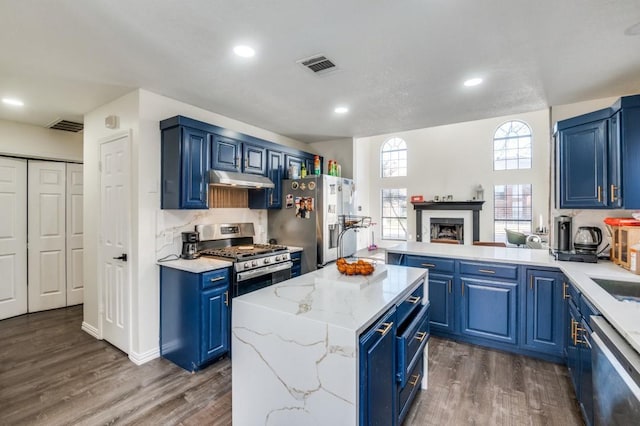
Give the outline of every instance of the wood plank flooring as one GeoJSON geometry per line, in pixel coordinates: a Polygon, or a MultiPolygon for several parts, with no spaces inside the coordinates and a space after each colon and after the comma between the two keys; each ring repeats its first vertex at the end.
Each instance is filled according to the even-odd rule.
{"type": "MultiPolygon", "coordinates": [[[[229,359],[224,359],[196,374],[191,374],[163,359],[157,359],[140,366],[133,364],[124,354],[107,343],[93,338],[81,330],[82,306],[31,314],[0,321],[0,425],[92,425],[113,424],[152,425],[231,425],[231,367],[229,359]]],[[[430,389],[419,394],[404,425],[582,425],[581,419],[565,367],[540,361],[440,339],[432,338],[430,345],[430,389]]]]}

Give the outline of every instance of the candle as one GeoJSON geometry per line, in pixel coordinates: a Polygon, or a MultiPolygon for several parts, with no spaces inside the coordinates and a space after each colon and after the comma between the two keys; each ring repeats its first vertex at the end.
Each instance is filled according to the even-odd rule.
{"type": "Polygon", "coordinates": [[[543,229],[543,216],[544,215],[540,214],[539,219],[539,226],[538,228],[541,233],[543,229]]]}

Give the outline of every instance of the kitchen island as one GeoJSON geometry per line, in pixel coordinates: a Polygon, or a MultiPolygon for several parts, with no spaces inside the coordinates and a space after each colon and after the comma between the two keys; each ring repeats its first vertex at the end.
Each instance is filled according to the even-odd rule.
{"type": "MultiPolygon", "coordinates": [[[[395,389],[380,400],[380,394],[372,394],[364,381],[373,379],[363,367],[363,361],[371,352],[361,352],[363,338],[373,333],[383,338],[390,329],[392,346],[388,361],[396,365],[396,351],[395,320],[427,318],[422,324],[428,325],[428,310],[426,273],[424,269],[379,265],[371,277],[344,277],[332,266],[235,298],[232,302],[232,365],[233,425],[265,425],[288,424],[322,425],[327,424],[355,425],[362,421],[366,405],[377,409],[384,405],[395,417],[401,410],[396,401],[411,400],[420,386],[426,389],[427,350],[423,350],[428,339],[427,331],[419,331],[410,337],[410,342],[420,342],[410,367],[412,375],[396,374],[395,368],[378,372],[395,389]],[[406,385],[397,384],[401,376],[406,385]]],[[[405,331],[414,330],[410,324],[405,331]]]]}

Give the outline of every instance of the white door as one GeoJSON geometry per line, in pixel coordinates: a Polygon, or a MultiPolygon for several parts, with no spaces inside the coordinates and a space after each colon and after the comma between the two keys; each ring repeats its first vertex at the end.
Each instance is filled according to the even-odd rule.
{"type": "Polygon", "coordinates": [[[84,286],[83,273],[83,168],[82,164],[77,164],[67,163],[66,214],[66,300],[67,306],[75,305],[83,303],[83,290],[84,286]]]}
{"type": "Polygon", "coordinates": [[[126,257],[129,253],[130,245],[129,225],[130,217],[130,180],[129,169],[130,165],[129,138],[128,134],[102,142],[100,146],[101,194],[101,226],[99,266],[100,270],[102,306],[102,334],[104,339],[125,352],[129,353],[130,315],[130,269],[126,257]]]}
{"type": "Polygon", "coordinates": [[[66,176],[65,163],[41,161],[28,161],[28,265],[29,271],[28,282],[29,312],[64,307],[66,303],[66,231],[65,208],[66,176]]]}
{"type": "Polygon", "coordinates": [[[27,309],[27,161],[25,160],[0,157],[0,320],[6,318],[26,313],[27,309]]]}

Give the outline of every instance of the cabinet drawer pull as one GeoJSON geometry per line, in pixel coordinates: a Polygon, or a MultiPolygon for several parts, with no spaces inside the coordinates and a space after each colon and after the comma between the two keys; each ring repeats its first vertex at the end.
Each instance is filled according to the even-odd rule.
{"type": "Polygon", "coordinates": [[[568,284],[564,282],[563,283],[563,299],[570,299],[570,295],[568,292],[567,294],[568,284]]]}
{"type": "Polygon", "coordinates": [[[218,277],[210,279],[210,282],[216,282],[221,281],[226,279],[226,277],[222,276],[220,277],[218,277]]]}
{"type": "Polygon", "coordinates": [[[376,331],[381,333],[383,337],[392,327],[393,326],[393,322],[388,322],[390,323],[385,323],[381,324],[385,327],[377,329],[376,330],[376,331]]]}
{"type": "Polygon", "coordinates": [[[575,322],[575,326],[574,343],[577,346],[578,343],[584,343],[584,340],[581,339],[579,335],[579,333],[583,332],[586,330],[577,322],[575,322]]]}
{"type": "Polygon", "coordinates": [[[602,202],[602,187],[599,185],[598,184],[597,191],[598,202],[602,202]]]}
{"type": "Polygon", "coordinates": [[[423,263],[420,265],[428,268],[433,268],[437,266],[435,264],[427,263],[423,263]]]}
{"type": "Polygon", "coordinates": [[[425,338],[427,334],[426,332],[418,332],[414,338],[420,342],[422,342],[425,338]]]}
{"type": "Polygon", "coordinates": [[[224,302],[227,307],[229,305],[228,292],[229,291],[225,291],[224,296],[225,294],[225,300],[224,302]]]}
{"type": "Polygon", "coordinates": [[[448,280],[448,292],[451,293],[452,291],[452,281],[450,280],[448,280]]]}
{"type": "Polygon", "coordinates": [[[617,187],[615,185],[611,184],[610,187],[611,202],[613,202],[617,201],[617,200],[615,196],[615,192],[617,189],[617,187]]]}
{"type": "Polygon", "coordinates": [[[292,258],[291,261],[294,262],[300,262],[301,260],[301,258],[292,258]]]}
{"type": "Polygon", "coordinates": [[[493,270],[484,269],[480,269],[477,271],[484,273],[490,274],[494,274],[497,273],[493,270]]]}
{"type": "Polygon", "coordinates": [[[412,304],[417,304],[421,299],[421,297],[417,296],[412,296],[408,298],[407,301],[412,304]]]}
{"type": "Polygon", "coordinates": [[[530,277],[530,289],[533,290],[533,278],[534,278],[532,274],[530,277]]]}
{"type": "Polygon", "coordinates": [[[273,193],[271,193],[270,196],[269,201],[269,205],[273,205],[273,193]]]}
{"type": "Polygon", "coordinates": [[[463,298],[464,296],[464,282],[461,282],[461,294],[463,298]]]}
{"type": "Polygon", "coordinates": [[[409,384],[412,386],[416,386],[418,383],[422,375],[418,374],[416,375],[411,376],[412,380],[409,381],[409,384]]]}

